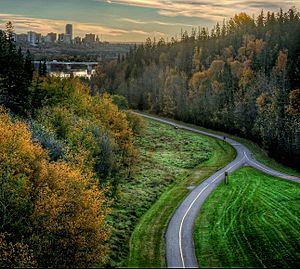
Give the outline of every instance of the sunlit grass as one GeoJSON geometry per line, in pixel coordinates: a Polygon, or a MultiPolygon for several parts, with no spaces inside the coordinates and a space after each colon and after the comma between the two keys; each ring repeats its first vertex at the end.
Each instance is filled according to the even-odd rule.
{"type": "MultiPolygon", "coordinates": [[[[147,148],[148,155],[146,154],[145,163],[152,162],[151,169],[142,173],[152,173],[154,178],[161,178],[161,174],[163,174],[170,169],[178,172],[176,180],[174,180],[167,186],[161,190],[162,194],[154,205],[141,218],[135,228],[130,241],[130,254],[127,265],[129,267],[165,267],[164,233],[170,218],[175,210],[184,198],[189,192],[187,187],[196,185],[213,173],[218,169],[234,159],[235,153],[232,147],[225,143],[214,139],[187,131],[181,130],[176,130],[172,127],[163,124],[151,122],[150,124],[151,135],[145,138],[147,142],[144,144],[147,148]],[[152,143],[149,144],[149,137],[152,137],[152,143]]],[[[144,191],[148,190],[145,187],[144,191]]]]}
{"type": "MultiPolygon", "coordinates": [[[[224,132],[212,130],[192,124],[186,123],[184,122],[171,119],[167,118],[171,122],[177,123],[193,128],[222,136],[225,136],[233,139],[245,145],[254,155],[257,160],[262,163],[278,171],[280,171],[287,174],[295,176],[300,177],[300,172],[297,171],[280,163],[273,159],[268,156],[267,152],[256,144],[256,143],[246,139],[233,135],[224,132]]],[[[163,118],[163,117],[155,115],[156,117],[163,118]]]]}
{"type": "Polygon", "coordinates": [[[299,218],[300,212],[300,184],[290,182],[267,175],[250,167],[245,167],[230,175],[229,185],[221,184],[213,192],[204,203],[196,222],[194,233],[196,252],[200,267],[274,267],[280,268],[299,267],[300,263],[300,222],[299,218]]]}

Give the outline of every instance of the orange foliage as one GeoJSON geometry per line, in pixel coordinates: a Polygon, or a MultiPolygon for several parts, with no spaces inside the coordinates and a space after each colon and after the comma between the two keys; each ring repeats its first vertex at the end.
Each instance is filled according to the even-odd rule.
{"type": "Polygon", "coordinates": [[[207,72],[211,76],[222,71],[224,67],[225,62],[222,60],[213,60],[207,72]]]}
{"type": "Polygon", "coordinates": [[[295,115],[300,115],[300,89],[295,89],[290,92],[289,97],[290,104],[286,106],[286,111],[288,114],[295,115]]]}
{"type": "Polygon", "coordinates": [[[238,50],[238,55],[240,59],[241,57],[242,61],[245,57],[246,55],[246,47],[242,46],[244,47],[240,47],[238,50]]]}
{"type": "Polygon", "coordinates": [[[229,58],[233,57],[233,50],[234,50],[232,46],[228,47],[227,47],[223,49],[223,53],[225,57],[225,58],[229,58]]]}
{"type": "Polygon", "coordinates": [[[40,184],[40,180],[43,176],[45,172],[45,163],[47,159],[47,153],[37,144],[33,144],[31,140],[31,134],[25,124],[19,121],[13,123],[6,111],[0,108],[0,182],[1,191],[5,193],[8,191],[10,196],[1,196],[1,204],[6,206],[1,207],[2,228],[6,226],[10,227],[15,220],[7,217],[12,215],[20,218],[18,221],[23,217],[25,218],[27,212],[23,212],[23,216],[18,216],[17,213],[23,211],[28,208],[29,202],[35,195],[35,188],[40,184]],[[11,213],[8,209],[15,211],[11,213]]]}
{"type": "Polygon", "coordinates": [[[113,104],[110,95],[106,93],[100,96],[96,96],[92,103],[93,104],[90,108],[91,111],[99,121],[101,125],[111,132],[111,134],[115,142],[123,153],[131,155],[135,152],[132,141],[133,135],[132,131],[129,126],[126,115],[124,112],[119,111],[117,106],[113,104]]]}
{"type": "Polygon", "coordinates": [[[243,71],[242,75],[239,82],[239,86],[242,88],[246,88],[247,86],[251,84],[251,80],[253,79],[253,70],[252,72],[251,68],[245,68],[243,71]]]}
{"type": "Polygon", "coordinates": [[[243,64],[236,60],[230,63],[230,65],[232,74],[236,77],[240,78],[241,74],[242,76],[243,70],[243,64]]]}
{"type": "Polygon", "coordinates": [[[216,80],[215,80],[211,82],[212,86],[212,89],[215,94],[217,94],[221,93],[224,89],[223,85],[221,84],[223,83],[221,83],[216,80]]]}
{"type": "MultiPolygon", "coordinates": [[[[101,264],[105,256],[105,241],[108,236],[108,228],[105,223],[105,218],[109,212],[107,200],[103,191],[99,190],[94,174],[89,172],[83,173],[80,169],[67,164],[65,162],[49,163],[46,151],[31,141],[31,135],[26,125],[18,121],[13,123],[6,111],[0,108],[0,167],[1,193],[6,193],[0,197],[2,230],[0,232],[13,231],[16,238],[22,230],[30,229],[32,237],[27,239],[33,251],[39,266],[48,267],[87,267],[101,264]],[[4,218],[10,220],[5,222],[4,218]],[[22,219],[27,220],[22,223],[22,219]],[[17,226],[17,230],[12,229],[17,226]]],[[[27,245],[7,245],[1,237],[0,249],[8,253],[12,247],[25,251],[27,245]]],[[[17,252],[13,252],[11,261],[16,258],[17,252]]]]}
{"type": "Polygon", "coordinates": [[[89,266],[103,262],[104,242],[108,236],[108,230],[105,223],[105,218],[109,211],[107,208],[107,202],[103,192],[98,190],[97,185],[95,181],[84,176],[81,171],[62,162],[49,164],[47,174],[44,179],[43,185],[39,189],[34,211],[32,216],[32,220],[38,235],[33,240],[42,247],[42,251],[53,253],[49,264],[56,266],[68,267],[77,266],[89,266]]]}
{"type": "Polygon", "coordinates": [[[275,73],[279,74],[285,71],[286,70],[287,62],[287,57],[288,55],[286,51],[280,51],[277,59],[276,66],[274,68],[275,73]]]}
{"type": "Polygon", "coordinates": [[[256,100],[256,104],[260,107],[264,107],[266,103],[266,98],[265,94],[261,94],[256,100]]]}
{"type": "Polygon", "coordinates": [[[196,92],[200,85],[201,81],[208,77],[208,76],[207,72],[198,72],[194,73],[190,81],[191,89],[190,96],[193,96],[196,92]]]}
{"type": "Polygon", "coordinates": [[[257,55],[261,54],[261,53],[264,48],[266,44],[265,40],[264,42],[263,39],[256,39],[255,42],[255,50],[257,55]]]}

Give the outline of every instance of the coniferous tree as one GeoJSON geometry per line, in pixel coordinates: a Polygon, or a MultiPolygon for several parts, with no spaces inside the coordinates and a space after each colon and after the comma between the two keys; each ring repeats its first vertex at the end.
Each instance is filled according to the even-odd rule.
{"type": "Polygon", "coordinates": [[[23,56],[20,47],[18,50],[13,40],[13,28],[11,23],[8,22],[6,32],[0,30],[0,100],[0,104],[5,106],[10,109],[14,112],[23,115],[29,114],[30,110],[31,93],[29,88],[31,81],[31,77],[32,71],[28,66],[29,57],[26,61],[23,56]]]}

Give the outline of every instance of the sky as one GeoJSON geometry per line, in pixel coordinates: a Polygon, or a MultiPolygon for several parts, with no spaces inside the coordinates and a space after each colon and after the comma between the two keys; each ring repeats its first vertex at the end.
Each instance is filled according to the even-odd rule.
{"type": "Polygon", "coordinates": [[[87,33],[93,33],[99,36],[101,40],[112,42],[143,42],[148,37],[159,39],[161,37],[168,39],[180,34],[181,30],[190,32],[193,27],[206,27],[210,28],[217,23],[229,18],[240,12],[245,12],[251,16],[259,14],[261,10],[278,12],[281,7],[286,12],[290,7],[295,6],[300,12],[300,0],[184,0],[0,0],[0,29],[4,29],[6,22],[11,21],[17,33],[26,33],[29,31],[35,31],[44,35],[50,32],[62,33],[65,32],[65,24],[69,23],[73,24],[73,36],[79,36],[83,37],[87,33]]]}

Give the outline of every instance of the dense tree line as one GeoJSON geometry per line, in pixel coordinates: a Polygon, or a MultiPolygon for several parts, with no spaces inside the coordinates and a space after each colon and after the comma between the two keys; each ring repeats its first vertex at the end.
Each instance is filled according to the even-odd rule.
{"type": "Polygon", "coordinates": [[[7,23],[6,27],[7,31],[0,31],[0,100],[0,104],[4,105],[13,111],[17,111],[21,114],[26,114],[30,108],[30,92],[29,88],[31,81],[33,70],[31,64],[31,56],[28,51],[25,57],[22,55],[21,48],[17,49],[17,48],[12,40],[13,38],[13,27],[11,23],[7,23]]]}
{"type": "Polygon", "coordinates": [[[138,131],[138,120],[128,112],[120,110],[128,107],[126,101],[123,97],[96,93],[91,96],[89,86],[81,83],[78,78],[62,78],[47,76],[41,65],[39,72],[33,72],[30,54],[22,55],[12,38],[13,26],[8,22],[6,31],[0,31],[0,267],[89,267],[102,266],[108,263],[107,258],[108,242],[111,226],[108,222],[108,218],[120,179],[126,179],[130,174],[131,165],[136,155],[132,140],[134,131],[138,131]]]}
{"type": "Polygon", "coordinates": [[[126,56],[99,68],[94,78],[97,83],[91,84],[97,92],[107,91],[124,95],[132,108],[146,110],[177,119],[228,132],[252,139],[264,147],[272,157],[299,170],[300,166],[300,112],[299,108],[300,98],[300,21],[299,14],[295,8],[291,8],[286,12],[280,11],[276,13],[262,11],[255,19],[243,12],[220,24],[216,24],[210,31],[206,28],[193,29],[191,33],[183,32],[180,40],[173,39],[167,44],[163,38],[157,42],[148,38],[144,44],[133,49],[126,56]]]}

